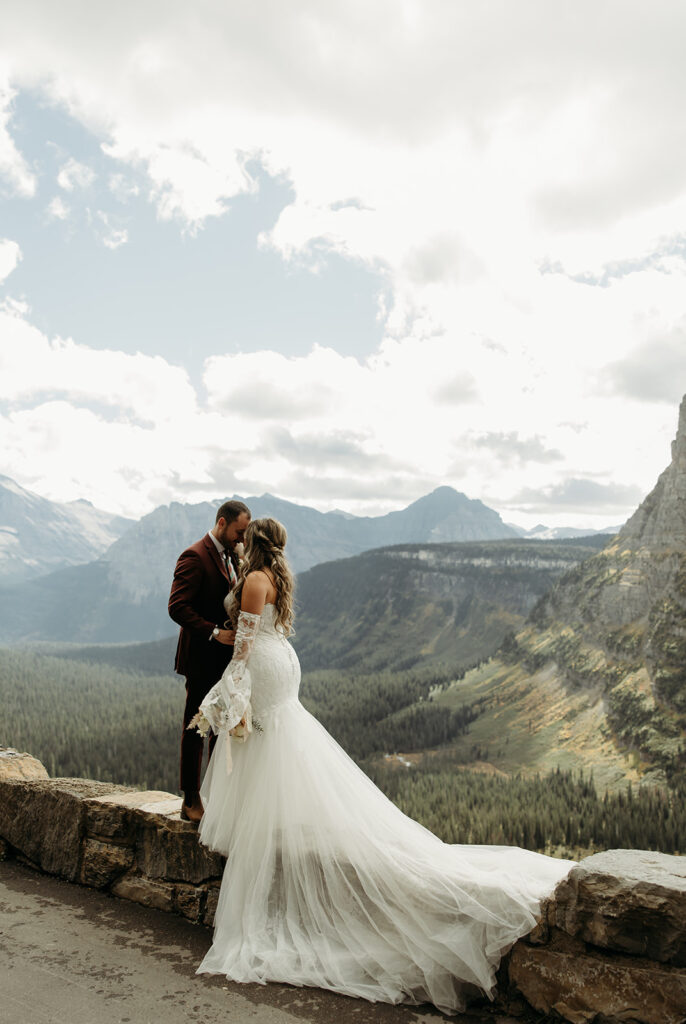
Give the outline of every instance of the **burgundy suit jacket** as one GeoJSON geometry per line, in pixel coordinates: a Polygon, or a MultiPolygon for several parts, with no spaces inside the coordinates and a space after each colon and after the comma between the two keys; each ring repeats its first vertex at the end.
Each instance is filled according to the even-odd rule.
{"type": "MultiPolygon", "coordinates": [[[[174,574],[168,607],[170,617],[181,626],[176,654],[175,671],[182,675],[214,682],[220,678],[233,653],[234,648],[209,639],[215,625],[222,627],[226,617],[223,601],[230,589],[230,581],[221,557],[211,539],[207,535],[179,555],[174,574]]],[[[234,554],[228,552],[237,571],[238,567],[234,554]]]]}

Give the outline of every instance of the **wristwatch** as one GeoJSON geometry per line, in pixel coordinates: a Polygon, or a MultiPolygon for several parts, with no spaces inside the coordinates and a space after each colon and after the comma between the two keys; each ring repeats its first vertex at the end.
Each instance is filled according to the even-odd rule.
{"type": "Polygon", "coordinates": [[[212,631],[210,638],[211,639],[217,639],[219,636],[220,632],[220,628],[217,626],[215,626],[212,631]]]}

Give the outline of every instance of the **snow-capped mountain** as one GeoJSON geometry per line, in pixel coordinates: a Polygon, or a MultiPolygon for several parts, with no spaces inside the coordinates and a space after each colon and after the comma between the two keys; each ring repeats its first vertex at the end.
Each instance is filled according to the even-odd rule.
{"type": "Polygon", "coordinates": [[[592,536],[603,534],[614,536],[621,529],[620,525],[600,529],[565,527],[550,527],[540,524],[528,530],[512,523],[508,524],[520,537],[542,540],[554,540],[571,539],[584,536],[592,536]]]}
{"type": "Polygon", "coordinates": [[[85,500],[63,503],[54,502],[22,487],[9,477],[0,474],[0,582],[5,585],[32,579],[60,568],[89,562],[101,555],[134,521],[98,509],[85,500]]]}

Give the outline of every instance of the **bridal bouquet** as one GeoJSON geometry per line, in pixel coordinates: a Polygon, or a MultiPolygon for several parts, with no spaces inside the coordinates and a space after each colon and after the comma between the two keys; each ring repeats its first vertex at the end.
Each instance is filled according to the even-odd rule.
{"type": "Polygon", "coordinates": [[[205,738],[211,730],[216,733],[225,730],[238,741],[245,742],[255,726],[257,731],[262,731],[259,723],[253,722],[250,704],[248,703],[240,721],[231,728],[228,723],[236,717],[234,709],[228,707],[220,689],[217,685],[207,695],[201,704],[198,712],[191,720],[187,728],[194,728],[205,738]]]}
{"type": "Polygon", "coordinates": [[[227,691],[222,678],[208,693],[200,705],[199,711],[191,720],[187,728],[194,728],[205,738],[211,730],[217,735],[224,730],[227,734],[226,753],[226,769],[229,774],[232,769],[231,747],[230,738],[242,743],[246,742],[251,732],[256,731],[261,733],[263,729],[259,721],[253,719],[251,705],[245,694],[227,691]]]}

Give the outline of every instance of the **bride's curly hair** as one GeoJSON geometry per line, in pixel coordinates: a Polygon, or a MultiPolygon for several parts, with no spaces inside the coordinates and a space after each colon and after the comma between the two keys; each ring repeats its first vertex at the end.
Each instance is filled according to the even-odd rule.
{"type": "Polygon", "coordinates": [[[276,588],[275,610],[276,614],[275,625],[281,626],[286,636],[291,635],[294,616],[294,577],[284,553],[287,537],[286,528],[274,518],[263,518],[250,521],[245,533],[244,558],[241,566],[239,581],[231,596],[232,600],[229,612],[229,618],[235,628],[239,613],[243,586],[248,575],[252,572],[265,569],[270,571],[276,588]]]}

